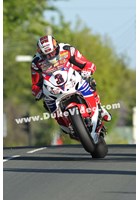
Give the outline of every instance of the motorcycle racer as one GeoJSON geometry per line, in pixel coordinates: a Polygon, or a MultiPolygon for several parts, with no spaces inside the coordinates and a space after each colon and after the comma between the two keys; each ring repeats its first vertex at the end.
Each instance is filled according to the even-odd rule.
{"type": "MultiPolygon", "coordinates": [[[[37,51],[34,56],[31,65],[32,90],[32,94],[34,95],[36,100],[39,100],[43,98],[43,92],[42,88],[43,82],[43,77],[48,73],[47,71],[48,69],[52,70],[52,73],[60,66],[64,64],[65,62],[69,62],[73,64],[73,66],[74,70],[78,71],[84,79],[88,80],[95,96],[98,104],[102,104],[100,102],[100,98],[96,90],[96,84],[95,80],[91,78],[91,75],[95,72],[96,68],[95,64],[89,61],[74,47],[69,44],[62,43],[58,43],[53,36],[49,35],[41,36],[37,43],[37,51]]],[[[55,101],[56,100],[48,98],[44,98],[44,107],[51,112],[54,112],[56,108],[55,101]]],[[[104,121],[110,121],[111,117],[110,113],[108,113],[106,109],[101,106],[101,115],[104,121]]],[[[57,77],[57,81],[61,81],[61,77],[57,77]]]]}

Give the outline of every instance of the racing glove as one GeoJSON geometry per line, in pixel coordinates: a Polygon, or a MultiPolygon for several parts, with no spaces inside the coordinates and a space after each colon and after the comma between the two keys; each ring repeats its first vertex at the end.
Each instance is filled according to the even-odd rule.
{"type": "Polygon", "coordinates": [[[91,75],[95,72],[96,68],[96,67],[93,63],[92,66],[90,62],[86,64],[84,68],[83,68],[81,72],[81,76],[85,79],[89,79],[87,78],[91,77],[91,75]]]}
{"type": "Polygon", "coordinates": [[[86,70],[82,70],[81,75],[83,78],[84,79],[89,79],[87,78],[91,77],[91,71],[86,70]]]}

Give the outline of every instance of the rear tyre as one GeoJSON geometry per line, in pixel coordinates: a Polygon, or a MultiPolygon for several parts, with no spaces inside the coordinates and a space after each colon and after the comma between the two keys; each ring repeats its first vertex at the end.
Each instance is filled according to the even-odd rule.
{"type": "Polygon", "coordinates": [[[76,133],[80,140],[83,146],[86,151],[92,154],[93,153],[95,149],[95,145],[93,140],[87,128],[86,127],[86,126],[80,114],[71,115],[70,111],[69,114],[69,115],[73,128],[75,133],[76,133]]]}
{"type": "Polygon", "coordinates": [[[107,155],[108,151],[108,146],[107,146],[105,141],[103,137],[101,136],[100,135],[99,140],[98,145],[97,143],[95,149],[94,153],[90,154],[92,155],[92,158],[103,158],[107,155]]]}

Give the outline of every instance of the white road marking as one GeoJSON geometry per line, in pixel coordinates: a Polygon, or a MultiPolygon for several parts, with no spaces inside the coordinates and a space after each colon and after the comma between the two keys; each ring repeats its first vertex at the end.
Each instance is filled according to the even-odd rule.
{"type": "Polygon", "coordinates": [[[11,160],[15,158],[20,157],[20,155],[16,155],[12,156],[7,158],[8,159],[3,159],[3,163],[4,162],[11,160]]]}
{"type": "Polygon", "coordinates": [[[32,153],[46,149],[48,147],[45,147],[41,148],[35,149],[31,151],[26,152],[28,153],[30,153],[28,154],[32,153]]]}
{"type": "MultiPolygon", "coordinates": [[[[21,157],[21,155],[14,155],[5,159],[3,159],[3,162],[5,162],[13,159],[19,157],[21,157]]],[[[27,153],[29,154],[39,151],[46,149],[48,147],[44,147],[42,148],[34,149],[34,150],[26,152],[27,153]]]]}

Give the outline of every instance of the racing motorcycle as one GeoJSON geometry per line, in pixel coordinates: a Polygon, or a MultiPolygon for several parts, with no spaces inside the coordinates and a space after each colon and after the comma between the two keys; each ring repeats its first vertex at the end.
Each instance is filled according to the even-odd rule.
{"type": "Polygon", "coordinates": [[[69,134],[71,138],[74,138],[80,141],[83,147],[87,152],[91,154],[92,158],[103,158],[107,155],[108,151],[108,147],[106,143],[104,138],[106,134],[106,129],[102,120],[101,115],[101,109],[99,104],[97,104],[93,91],[89,83],[86,79],[82,78],[81,74],[73,69],[73,65],[68,62],[65,65],[53,67],[48,69],[48,72],[46,69],[46,75],[44,75],[43,87],[44,99],[49,102],[54,109],[49,112],[55,112],[57,120],[61,128],[65,133],[69,134]],[[54,103],[50,103],[51,98],[54,103]],[[48,99],[49,96],[49,101],[48,99]]]}

